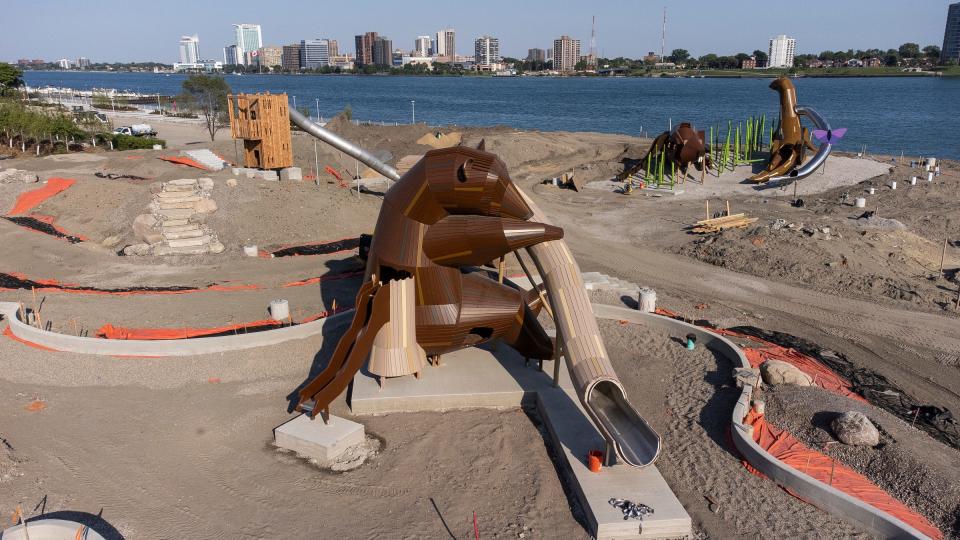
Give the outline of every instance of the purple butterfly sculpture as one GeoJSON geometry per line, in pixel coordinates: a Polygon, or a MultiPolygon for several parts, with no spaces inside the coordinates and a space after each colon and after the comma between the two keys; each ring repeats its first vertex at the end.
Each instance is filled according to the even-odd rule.
{"type": "Polygon", "coordinates": [[[847,131],[847,128],[840,128],[832,130],[814,130],[813,134],[816,139],[820,141],[832,144],[840,140],[844,136],[847,131]]]}

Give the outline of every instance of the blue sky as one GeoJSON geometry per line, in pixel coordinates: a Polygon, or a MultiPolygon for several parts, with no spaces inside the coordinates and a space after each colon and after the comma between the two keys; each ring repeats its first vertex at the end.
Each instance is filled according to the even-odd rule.
{"type": "Polygon", "coordinates": [[[472,53],[474,39],[485,33],[500,38],[502,55],[524,57],[528,48],[546,48],[563,33],[581,39],[584,55],[589,45],[591,16],[596,14],[598,49],[600,55],[637,57],[660,49],[660,29],[663,6],[668,10],[666,49],[685,48],[696,56],[708,53],[732,54],[766,48],[768,38],[784,33],[796,38],[798,52],[818,52],[825,49],[894,48],[905,42],[941,45],[949,0],[802,0],[798,2],[762,0],[597,0],[573,3],[566,0],[405,1],[385,0],[354,1],[172,0],[151,3],[126,0],[35,0],[31,2],[5,2],[3,30],[0,34],[0,60],[14,60],[23,57],[48,59],[88,57],[95,61],[177,61],[177,43],[181,34],[200,34],[202,57],[221,59],[223,46],[232,42],[231,24],[241,22],[261,23],[266,44],[283,45],[305,38],[326,37],[339,40],[342,50],[353,51],[353,35],[374,30],[393,39],[395,47],[411,49],[416,35],[429,35],[444,27],[456,28],[458,54],[472,53]]]}

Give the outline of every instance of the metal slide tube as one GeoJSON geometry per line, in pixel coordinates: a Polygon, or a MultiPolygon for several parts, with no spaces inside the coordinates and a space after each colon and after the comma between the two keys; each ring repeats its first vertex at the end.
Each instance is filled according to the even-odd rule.
{"type": "Polygon", "coordinates": [[[291,107],[289,111],[290,120],[306,132],[320,140],[364,163],[382,175],[394,181],[398,181],[400,177],[396,170],[383,162],[365,150],[328,130],[322,127],[291,107]]]}
{"type": "MultiPolygon", "coordinates": [[[[801,166],[795,168],[788,175],[774,177],[770,179],[770,183],[775,183],[787,181],[803,179],[809,176],[819,168],[826,160],[832,152],[832,142],[826,141],[820,145],[817,152],[811,159],[801,166]]],[[[795,106],[796,113],[801,116],[808,116],[817,129],[829,132],[831,130],[829,122],[813,108],[800,106],[795,106]]]]}

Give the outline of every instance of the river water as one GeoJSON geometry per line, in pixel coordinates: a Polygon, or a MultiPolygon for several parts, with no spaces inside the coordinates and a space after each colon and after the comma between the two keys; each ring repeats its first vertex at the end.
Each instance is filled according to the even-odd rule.
{"type": "MultiPolygon", "coordinates": [[[[350,104],[354,119],[409,123],[415,107],[416,120],[434,125],[506,126],[549,131],[590,131],[633,134],[655,134],[666,129],[671,122],[690,121],[701,129],[766,113],[769,127],[778,114],[778,95],[768,88],[769,79],[566,78],[246,75],[226,77],[233,91],[285,93],[295,97],[298,107],[308,106],[313,115],[332,116],[350,104]]],[[[846,127],[849,131],[837,147],[856,152],[865,144],[869,153],[919,155],[960,159],[960,78],[906,77],[863,78],[796,78],[799,104],[817,109],[835,128],[846,127]]],[[[172,95],[179,93],[185,76],[141,73],[27,72],[23,75],[28,86],[54,86],[81,89],[106,88],[172,95]]]]}

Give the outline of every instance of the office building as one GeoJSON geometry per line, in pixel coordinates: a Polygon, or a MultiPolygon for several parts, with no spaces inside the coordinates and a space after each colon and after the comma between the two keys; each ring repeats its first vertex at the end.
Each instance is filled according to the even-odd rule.
{"type": "Polygon", "coordinates": [[[238,47],[235,45],[230,45],[223,48],[223,63],[226,65],[236,65],[241,63],[239,59],[238,52],[238,47]]]}
{"type": "Polygon", "coordinates": [[[541,63],[545,63],[547,60],[547,55],[545,49],[534,48],[532,49],[528,49],[528,54],[526,60],[530,62],[541,63]]]}
{"type": "Polygon", "coordinates": [[[257,65],[263,68],[271,68],[282,65],[282,58],[283,48],[276,46],[266,46],[258,50],[257,65]]]}
{"type": "Polygon", "coordinates": [[[430,55],[432,42],[430,36],[418,36],[415,41],[415,46],[413,50],[413,57],[426,57],[430,55]]]}
{"type": "Polygon", "coordinates": [[[377,66],[386,67],[393,66],[393,52],[392,40],[384,36],[378,36],[373,44],[372,51],[372,64],[377,66]]]}
{"type": "Polygon", "coordinates": [[[571,37],[565,35],[554,41],[553,52],[553,69],[562,72],[571,72],[575,70],[576,65],[580,59],[580,40],[569,38],[571,37]]]}
{"type": "Polygon", "coordinates": [[[355,36],[355,47],[356,55],[355,62],[357,66],[371,65],[374,63],[373,54],[374,43],[378,38],[377,32],[368,32],[364,34],[355,36]]]}
{"type": "Polygon", "coordinates": [[[191,36],[182,36],[179,43],[179,59],[181,64],[197,64],[200,58],[199,51],[199,36],[195,34],[191,36]]]}
{"type": "Polygon", "coordinates": [[[960,2],[949,5],[943,44],[941,51],[941,62],[946,63],[951,61],[960,63],[960,2]]]}
{"type": "Polygon", "coordinates": [[[793,67],[794,63],[795,47],[796,43],[795,39],[787,37],[786,35],[781,35],[769,40],[769,59],[766,67],[775,68],[788,68],[793,67]]]}
{"type": "Polygon", "coordinates": [[[483,36],[475,40],[475,48],[474,61],[477,67],[482,70],[488,70],[500,64],[499,42],[498,38],[487,36],[483,36]]]}
{"type": "Polygon", "coordinates": [[[329,41],[325,39],[313,39],[309,40],[302,40],[300,44],[300,69],[319,69],[328,66],[330,57],[329,48],[329,41]]]}
{"type": "Polygon", "coordinates": [[[242,23],[240,24],[234,24],[235,44],[238,50],[237,53],[240,63],[246,63],[254,56],[249,54],[263,47],[262,33],[260,25],[242,23]]]}
{"type": "Polygon", "coordinates": [[[434,50],[434,56],[447,57],[452,58],[456,56],[455,35],[455,29],[444,29],[436,33],[436,40],[434,50]]]}
{"type": "Polygon", "coordinates": [[[282,51],[282,64],[283,69],[293,71],[298,71],[301,69],[300,56],[301,45],[298,43],[283,46],[282,51]]]}

